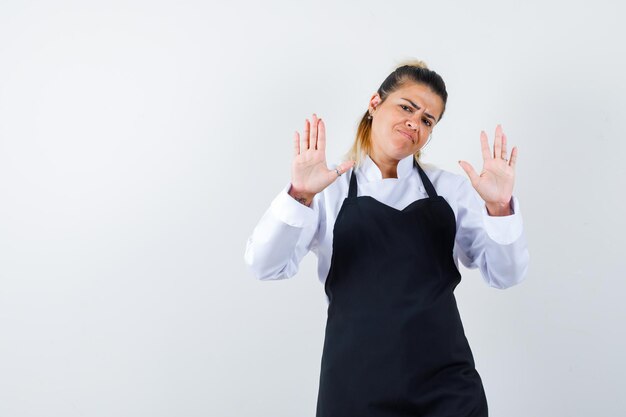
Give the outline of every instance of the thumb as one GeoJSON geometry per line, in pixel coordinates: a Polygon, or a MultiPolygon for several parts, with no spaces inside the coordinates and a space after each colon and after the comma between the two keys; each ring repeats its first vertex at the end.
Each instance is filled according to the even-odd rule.
{"type": "Polygon", "coordinates": [[[339,175],[337,175],[337,173],[334,169],[329,172],[329,176],[330,174],[333,178],[333,181],[337,179],[339,176],[344,174],[345,173],[356,164],[356,161],[345,161],[342,163],[335,167],[339,171],[339,175]]]}
{"type": "Polygon", "coordinates": [[[471,182],[474,187],[478,182],[480,177],[479,176],[476,172],[472,166],[472,165],[465,161],[459,161],[458,160],[459,164],[468,176],[471,182]]]}
{"type": "Polygon", "coordinates": [[[341,164],[339,170],[341,174],[342,174],[348,171],[349,169],[354,167],[356,163],[357,162],[352,160],[350,161],[346,161],[341,164]]]}

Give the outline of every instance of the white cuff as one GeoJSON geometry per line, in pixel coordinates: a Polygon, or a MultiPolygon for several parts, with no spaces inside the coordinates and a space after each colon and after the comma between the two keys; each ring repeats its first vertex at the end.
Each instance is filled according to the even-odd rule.
{"type": "Polygon", "coordinates": [[[314,198],[310,208],[300,203],[288,194],[291,184],[289,182],[286,187],[275,197],[270,206],[270,210],[276,218],[291,226],[302,228],[309,226],[316,225],[318,221],[318,205],[317,198],[314,198]]]}
{"type": "Polygon", "coordinates": [[[522,234],[523,226],[519,202],[515,196],[513,196],[511,206],[513,214],[506,216],[490,216],[487,211],[485,203],[482,204],[483,220],[483,224],[487,234],[492,240],[501,245],[507,245],[516,241],[522,234]]]}

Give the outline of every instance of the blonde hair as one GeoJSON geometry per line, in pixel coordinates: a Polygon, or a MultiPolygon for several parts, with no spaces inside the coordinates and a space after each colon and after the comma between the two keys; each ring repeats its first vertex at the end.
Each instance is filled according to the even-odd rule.
{"type": "MultiPolygon", "coordinates": [[[[447,92],[442,78],[435,72],[429,69],[424,61],[414,59],[405,61],[399,64],[383,82],[377,91],[381,99],[381,103],[385,101],[388,95],[400,88],[407,82],[413,82],[428,86],[435,94],[439,95],[443,102],[443,110],[438,120],[442,118],[447,100],[447,92]]],[[[355,140],[349,151],[344,156],[345,160],[352,160],[356,161],[355,168],[359,166],[364,156],[369,155],[372,149],[371,142],[371,134],[372,120],[368,118],[370,110],[366,110],[358,124],[355,140]]],[[[419,149],[414,155],[415,160],[419,162],[420,152],[419,149]]]]}

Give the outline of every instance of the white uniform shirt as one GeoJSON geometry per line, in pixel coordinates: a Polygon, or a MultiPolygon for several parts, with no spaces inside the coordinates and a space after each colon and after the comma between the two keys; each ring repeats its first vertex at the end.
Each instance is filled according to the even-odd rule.
{"type": "MultiPolygon", "coordinates": [[[[310,207],[301,204],[288,194],[290,183],[276,196],[247,241],[244,259],[254,276],[261,280],[288,279],[297,273],[301,259],[310,251],[317,255],[319,280],[324,283],[329,272],[332,253],[333,231],[335,221],[344,200],[348,194],[351,169],[315,197],[310,207]]],[[[507,216],[489,216],[484,203],[467,178],[421,163],[423,169],[439,195],[445,198],[455,214],[456,222],[456,233],[453,257],[458,268],[458,259],[468,268],[479,268],[486,283],[493,287],[503,289],[517,284],[523,280],[527,270],[529,257],[518,199],[513,197],[512,207],[515,214],[507,216]]],[[[398,178],[383,178],[379,167],[367,155],[355,172],[358,186],[357,196],[368,195],[389,206],[401,210],[416,200],[428,197],[417,170],[413,165],[413,154],[398,162],[397,172],[398,178]]]]}

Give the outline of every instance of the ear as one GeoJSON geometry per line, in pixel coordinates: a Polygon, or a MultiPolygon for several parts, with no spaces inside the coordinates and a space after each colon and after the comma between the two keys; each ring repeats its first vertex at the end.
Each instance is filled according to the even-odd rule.
{"type": "Polygon", "coordinates": [[[374,110],[381,102],[382,101],[378,93],[374,93],[371,98],[369,104],[369,108],[370,110],[374,110]]]}

